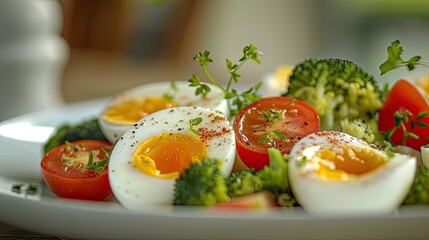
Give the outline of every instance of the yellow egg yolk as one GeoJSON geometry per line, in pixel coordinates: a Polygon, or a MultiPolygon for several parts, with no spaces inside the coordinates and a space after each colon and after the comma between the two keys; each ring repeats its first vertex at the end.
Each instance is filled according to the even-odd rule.
{"type": "Polygon", "coordinates": [[[421,87],[424,91],[427,96],[429,93],[429,74],[420,78],[416,81],[416,84],[421,87]]]}
{"type": "Polygon", "coordinates": [[[103,115],[103,119],[108,122],[116,124],[132,124],[136,122],[147,115],[163,109],[175,107],[179,105],[173,100],[161,97],[148,97],[144,98],[140,97],[136,97],[121,101],[111,106],[105,111],[103,115]]]}
{"type": "Polygon", "coordinates": [[[136,149],[133,156],[133,163],[136,168],[149,175],[162,178],[177,178],[183,170],[189,167],[192,162],[201,162],[206,155],[207,150],[204,143],[199,139],[191,135],[188,135],[176,133],[163,133],[160,135],[151,137],[141,142],[136,149]]]}
{"type": "Polygon", "coordinates": [[[372,171],[386,163],[388,160],[385,156],[373,149],[367,147],[347,146],[336,146],[338,147],[324,148],[318,151],[315,156],[319,162],[319,169],[317,173],[320,177],[331,180],[346,180],[372,171]]]}
{"type": "Polygon", "coordinates": [[[289,78],[292,74],[294,69],[294,66],[286,65],[282,65],[277,68],[275,74],[277,81],[277,87],[282,90],[285,91],[288,89],[289,85],[289,78]]]}

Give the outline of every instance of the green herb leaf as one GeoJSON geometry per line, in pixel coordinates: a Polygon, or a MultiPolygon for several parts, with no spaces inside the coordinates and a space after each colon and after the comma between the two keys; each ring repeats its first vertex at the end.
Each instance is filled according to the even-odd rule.
{"type": "Polygon", "coordinates": [[[413,139],[419,139],[419,136],[415,134],[410,132],[406,132],[406,135],[412,138],[413,139]]]}
{"type": "Polygon", "coordinates": [[[416,125],[420,127],[420,128],[424,128],[428,127],[428,124],[423,122],[416,122],[416,125]]]}
{"type": "Polygon", "coordinates": [[[65,150],[68,151],[80,151],[81,149],[80,147],[76,145],[71,142],[66,140],[65,143],[67,145],[65,150]],[[70,148],[67,148],[68,147],[70,148]]]}
{"type": "Polygon", "coordinates": [[[273,131],[272,133],[276,135],[278,137],[283,140],[286,140],[287,138],[284,134],[278,131],[273,131]]]}
{"type": "Polygon", "coordinates": [[[267,135],[262,137],[258,140],[258,142],[256,143],[260,144],[266,141],[271,141],[271,138],[267,135]]]}
{"type": "Polygon", "coordinates": [[[429,115],[429,112],[427,111],[423,111],[419,113],[417,117],[417,119],[421,119],[429,115]]]}
{"type": "Polygon", "coordinates": [[[170,84],[170,89],[167,93],[166,91],[163,95],[163,98],[167,100],[172,100],[174,99],[174,95],[178,90],[178,88],[175,82],[173,80],[170,84]]]}
{"type": "Polygon", "coordinates": [[[251,44],[249,45],[244,47],[243,50],[243,57],[239,60],[240,62],[245,61],[249,59],[253,60],[254,61],[259,64],[261,63],[259,56],[263,55],[261,51],[260,53],[255,46],[251,44]]]}
{"type": "Polygon", "coordinates": [[[258,144],[265,142],[269,142],[271,145],[274,141],[275,136],[276,137],[282,140],[287,140],[288,138],[282,133],[278,131],[271,131],[266,135],[262,137],[258,140],[258,144]]]}
{"type": "Polygon", "coordinates": [[[386,98],[389,92],[390,92],[390,88],[388,84],[386,83],[383,88],[381,94],[383,98],[386,98]]]}
{"type": "Polygon", "coordinates": [[[388,55],[388,59],[379,66],[380,71],[381,75],[382,75],[392,70],[400,67],[405,66],[411,71],[412,70],[417,66],[415,65],[420,65],[428,67],[429,63],[424,62],[420,61],[421,57],[417,55],[412,57],[408,60],[404,60],[401,56],[403,52],[403,49],[401,45],[399,40],[395,40],[397,41],[392,42],[390,46],[387,49],[388,55]]]}
{"type": "Polygon", "coordinates": [[[191,132],[196,135],[199,136],[202,134],[193,128],[195,127],[193,126],[198,126],[200,123],[201,125],[201,123],[203,119],[201,117],[197,117],[197,118],[192,119],[189,121],[190,127],[189,127],[191,132]]]}
{"type": "Polygon", "coordinates": [[[400,114],[397,110],[394,114],[395,123],[395,127],[399,127],[402,122],[402,115],[400,115],[400,114]]]}
{"type": "Polygon", "coordinates": [[[428,123],[417,121],[417,120],[421,119],[429,115],[429,112],[423,111],[418,114],[417,118],[415,118],[413,114],[407,109],[405,109],[402,115],[397,111],[394,113],[395,127],[391,129],[387,132],[381,132],[381,134],[387,142],[393,144],[392,140],[391,142],[391,137],[398,128],[402,128],[403,132],[402,141],[402,145],[406,145],[407,141],[408,138],[417,139],[419,139],[419,136],[412,132],[408,131],[408,130],[405,124],[406,123],[410,122],[410,129],[413,130],[417,127],[420,128],[425,128],[429,127],[428,123]]]}
{"type": "Polygon", "coordinates": [[[296,100],[295,98],[293,99],[291,99],[293,100],[289,102],[285,107],[286,108],[295,104],[296,100]]]}
{"type": "Polygon", "coordinates": [[[200,117],[196,117],[198,118],[195,118],[191,120],[190,121],[191,126],[196,126],[200,124],[202,122],[202,118],[200,117]]]}
{"type": "Polygon", "coordinates": [[[38,196],[41,194],[42,188],[41,190],[41,185],[37,183],[13,183],[11,187],[11,191],[15,193],[21,194],[25,196],[38,196]]]}
{"type": "Polygon", "coordinates": [[[418,63],[421,58],[420,56],[416,56],[412,57],[409,61],[408,59],[407,66],[408,70],[410,70],[410,71],[414,69],[416,64],[418,63]]]}
{"type": "Polygon", "coordinates": [[[198,62],[201,66],[205,67],[211,62],[213,62],[213,60],[214,59],[210,58],[210,53],[207,49],[204,53],[199,52],[197,55],[195,55],[193,59],[198,62]]]}
{"type": "Polygon", "coordinates": [[[188,85],[192,87],[197,87],[195,91],[195,95],[198,96],[200,95],[204,97],[211,91],[211,89],[207,84],[201,83],[200,77],[197,75],[193,75],[193,77],[187,81],[191,84],[188,85]]]}
{"type": "Polygon", "coordinates": [[[267,113],[265,110],[259,110],[259,111],[263,116],[266,120],[267,121],[271,122],[274,121],[278,121],[280,117],[280,112],[274,111],[276,110],[269,109],[267,113]]]}
{"type": "MultiPolygon", "coordinates": [[[[263,55],[254,45],[250,44],[243,48],[243,56],[239,60],[237,64],[227,58],[226,63],[227,70],[230,75],[230,77],[226,88],[222,87],[210,74],[207,67],[210,62],[214,62],[210,56],[210,52],[207,50],[202,53],[201,52],[194,56],[194,60],[198,62],[203,69],[209,81],[214,85],[223,91],[225,99],[229,100],[227,104],[230,113],[230,117],[233,118],[240,110],[254,101],[260,98],[258,91],[263,83],[259,83],[252,88],[240,94],[236,90],[231,88],[231,83],[237,83],[241,75],[238,71],[248,60],[252,60],[259,64],[261,63],[259,56],[263,55]]],[[[192,79],[188,80],[189,86],[196,87],[195,94],[205,96],[211,90],[208,86],[202,83],[200,78],[196,75],[193,75],[192,79]]]]}
{"type": "Polygon", "coordinates": [[[89,156],[88,163],[85,168],[85,169],[92,170],[95,172],[99,172],[103,171],[108,164],[109,158],[110,157],[106,149],[102,148],[99,151],[98,155],[100,156],[100,161],[94,162],[94,153],[92,152],[89,153],[89,156]]]}
{"type": "Polygon", "coordinates": [[[403,62],[401,58],[401,54],[403,53],[403,49],[400,45],[400,40],[395,40],[397,41],[392,42],[390,46],[387,49],[388,55],[388,59],[383,63],[379,66],[382,75],[400,66],[403,62]]]}

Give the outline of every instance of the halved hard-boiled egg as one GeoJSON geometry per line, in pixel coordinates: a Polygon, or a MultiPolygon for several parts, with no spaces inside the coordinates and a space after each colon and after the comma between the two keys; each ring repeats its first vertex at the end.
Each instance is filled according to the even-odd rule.
{"type": "Polygon", "coordinates": [[[123,134],[116,144],[111,154],[109,164],[109,181],[115,197],[127,208],[133,210],[140,210],[152,205],[167,205],[173,203],[175,181],[185,169],[189,167],[192,162],[201,162],[206,157],[214,158],[223,161],[222,172],[226,178],[230,173],[235,159],[235,141],[234,132],[226,117],[213,109],[198,107],[177,107],[158,111],[143,118],[123,134]]]}
{"type": "Polygon", "coordinates": [[[292,190],[298,202],[308,213],[315,214],[374,214],[391,212],[399,206],[406,196],[413,181],[415,175],[416,161],[415,157],[401,154],[388,154],[374,148],[362,140],[356,138],[344,133],[333,131],[312,133],[296,143],[290,152],[291,158],[289,164],[289,177],[292,190]]]}
{"type": "Polygon", "coordinates": [[[294,68],[294,66],[290,65],[281,65],[276,68],[276,70],[272,72],[267,74],[264,78],[263,84],[261,88],[262,95],[267,97],[272,96],[279,96],[286,93],[289,87],[289,77],[293,74],[294,68]]]}
{"type": "Polygon", "coordinates": [[[180,106],[197,106],[211,108],[218,110],[227,116],[229,114],[226,100],[224,98],[224,93],[213,85],[207,84],[212,90],[204,97],[195,95],[195,88],[189,87],[189,83],[185,81],[178,81],[176,82],[164,82],[147,84],[136,87],[120,93],[113,97],[108,101],[99,118],[100,127],[107,139],[113,143],[117,141],[120,136],[132,125],[144,117],[152,113],[163,109],[180,106]]]}

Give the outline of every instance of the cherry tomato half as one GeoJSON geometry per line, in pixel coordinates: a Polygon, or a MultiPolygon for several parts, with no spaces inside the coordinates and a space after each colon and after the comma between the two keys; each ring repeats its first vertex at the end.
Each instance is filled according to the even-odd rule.
{"type": "Polygon", "coordinates": [[[284,154],[288,154],[297,141],[309,134],[320,130],[320,120],[318,115],[314,108],[305,102],[288,97],[271,97],[260,99],[241,110],[234,119],[233,126],[236,136],[237,154],[246,166],[258,170],[269,164],[267,148],[274,147],[278,149],[284,154]]]}
{"type": "Polygon", "coordinates": [[[427,138],[429,135],[429,116],[424,116],[424,112],[429,113],[429,104],[424,95],[420,92],[416,86],[406,80],[402,79],[394,84],[388,94],[380,110],[379,115],[378,127],[380,132],[387,133],[393,130],[393,132],[390,138],[391,142],[397,145],[406,145],[416,150],[420,151],[420,147],[429,143],[427,138]],[[395,115],[395,113],[405,117],[409,120],[406,122],[402,121],[403,125],[402,125],[396,126],[397,122],[395,115]],[[404,131],[403,126],[404,126],[407,132],[413,134],[404,137],[404,131]],[[410,115],[405,114],[407,109],[410,115]],[[419,114],[423,114],[423,117],[419,117],[419,114]]]}
{"type": "Polygon", "coordinates": [[[113,194],[109,183],[107,166],[95,170],[86,168],[91,157],[93,164],[108,158],[108,149],[112,144],[108,142],[96,140],[81,140],[68,144],[60,145],[46,153],[41,162],[42,175],[46,183],[53,193],[59,197],[90,200],[106,200],[113,194]]]}

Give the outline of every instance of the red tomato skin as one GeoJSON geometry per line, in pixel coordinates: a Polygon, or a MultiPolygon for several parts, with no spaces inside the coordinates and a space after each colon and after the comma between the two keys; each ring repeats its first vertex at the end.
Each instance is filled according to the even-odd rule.
{"type": "Polygon", "coordinates": [[[253,168],[257,170],[261,170],[264,167],[269,165],[269,157],[267,152],[258,152],[247,148],[242,144],[237,142],[240,142],[239,141],[236,136],[236,150],[238,155],[245,165],[249,168],[253,168]]]}
{"type": "MultiPolygon", "coordinates": [[[[393,85],[386,98],[380,110],[379,115],[378,128],[380,132],[387,132],[395,127],[395,120],[394,115],[397,110],[401,115],[406,109],[412,113],[415,119],[420,112],[429,111],[429,103],[423,94],[419,91],[415,85],[404,79],[400,79],[393,85]]],[[[409,137],[407,138],[406,145],[416,150],[420,151],[420,147],[429,143],[426,137],[429,136],[429,127],[423,128],[415,126],[414,129],[411,129],[411,121],[405,124],[407,130],[419,136],[419,139],[413,139],[409,137]]],[[[403,145],[403,136],[404,132],[402,128],[398,127],[390,138],[392,142],[397,145],[403,145]]],[[[429,125],[429,117],[427,116],[417,121],[423,122],[429,125]]]]}
{"type": "MultiPolygon", "coordinates": [[[[107,166],[103,171],[97,173],[91,170],[85,170],[79,169],[82,171],[77,172],[70,168],[66,171],[64,169],[60,160],[66,145],[61,145],[46,153],[41,162],[42,175],[47,185],[53,193],[59,197],[75,199],[89,200],[102,201],[112,197],[112,192],[108,178],[108,170],[107,166]]],[[[73,142],[73,144],[86,146],[89,150],[98,149],[103,146],[111,146],[111,143],[97,140],[82,140],[80,141],[73,142]]]]}
{"type": "MultiPolygon", "coordinates": [[[[253,147],[249,147],[245,142],[240,130],[242,126],[242,120],[248,110],[260,107],[263,111],[272,108],[277,109],[277,108],[281,109],[287,106],[294,98],[283,97],[269,97],[260,99],[251,104],[240,111],[235,118],[233,124],[233,128],[235,132],[236,140],[236,148],[237,154],[245,165],[249,168],[253,168],[260,171],[265,166],[269,165],[269,160],[267,148],[261,149],[256,149],[253,147]]],[[[295,126],[286,130],[296,136],[288,145],[283,148],[278,149],[284,154],[288,154],[293,146],[295,142],[309,134],[320,130],[320,120],[318,115],[314,108],[305,102],[296,99],[293,106],[299,107],[298,112],[304,112],[306,117],[305,121],[309,124],[304,126],[302,122],[291,124],[295,126]]],[[[299,119],[303,121],[303,118],[299,119]]],[[[259,143],[254,145],[260,145],[259,143]]]]}

